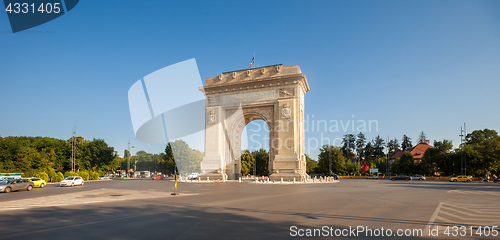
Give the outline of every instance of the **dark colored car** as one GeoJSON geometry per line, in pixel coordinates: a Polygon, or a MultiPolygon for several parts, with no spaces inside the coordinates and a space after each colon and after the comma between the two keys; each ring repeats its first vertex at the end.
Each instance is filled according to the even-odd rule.
{"type": "Polygon", "coordinates": [[[4,180],[0,182],[0,192],[4,192],[7,193],[13,191],[24,190],[31,191],[34,187],[34,183],[30,181],[27,179],[10,179],[8,180],[4,180]]]}
{"type": "Polygon", "coordinates": [[[406,181],[411,180],[413,179],[409,176],[403,175],[397,175],[399,176],[391,177],[390,180],[408,180],[406,181]]]}
{"type": "Polygon", "coordinates": [[[496,178],[492,181],[494,181],[494,183],[500,182],[500,178],[496,178]]]}

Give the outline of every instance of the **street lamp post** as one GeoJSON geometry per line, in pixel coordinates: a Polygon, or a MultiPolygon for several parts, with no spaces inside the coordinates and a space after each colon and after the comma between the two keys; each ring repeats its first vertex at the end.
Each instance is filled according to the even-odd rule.
{"type": "Polygon", "coordinates": [[[387,145],[387,150],[386,161],[385,168],[386,172],[385,175],[388,176],[389,172],[388,166],[389,160],[389,153],[390,151],[389,146],[390,148],[389,141],[389,135],[387,138],[386,147],[387,145]]]}
{"type": "Polygon", "coordinates": [[[328,176],[331,176],[332,174],[332,153],[333,149],[332,146],[329,146],[329,170],[328,176]]]}
{"type": "Polygon", "coordinates": [[[466,124],[465,122],[463,127],[461,127],[461,132],[459,136],[460,136],[461,140],[460,148],[461,150],[461,170],[463,175],[467,175],[466,172],[466,161],[463,150],[463,145],[465,144],[466,132],[466,124]]]}
{"type": "Polygon", "coordinates": [[[256,174],[256,158],[254,158],[253,165],[253,171],[254,181],[257,181],[256,174]]]}
{"type": "Polygon", "coordinates": [[[72,172],[75,172],[76,170],[76,145],[75,147],[76,139],[76,125],[72,132],[72,153],[71,157],[72,161],[72,172]]]}
{"type": "Polygon", "coordinates": [[[127,161],[127,176],[128,174],[130,178],[130,163],[131,153],[130,149],[135,147],[133,146],[131,146],[130,143],[130,139],[129,137],[128,144],[128,153],[129,153],[127,161]]]}

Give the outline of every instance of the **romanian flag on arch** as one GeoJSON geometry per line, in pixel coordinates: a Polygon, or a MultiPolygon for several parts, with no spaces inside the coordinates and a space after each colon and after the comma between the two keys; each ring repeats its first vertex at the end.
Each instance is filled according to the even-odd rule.
{"type": "Polygon", "coordinates": [[[255,54],[252,59],[248,68],[251,68],[254,63],[255,58],[255,54]]]}

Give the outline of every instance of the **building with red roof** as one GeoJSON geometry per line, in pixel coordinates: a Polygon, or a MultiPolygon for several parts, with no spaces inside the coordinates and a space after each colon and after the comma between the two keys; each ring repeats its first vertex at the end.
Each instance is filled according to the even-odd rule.
{"type": "Polygon", "coordinates": [[[406,152],[410,152],[415,160],[416,164],[417,163],[421,162],[421,160],[426,150],[433,147],[429,145],[429,141],[428,140],[424,143],[425,142],[422,142],[415,146],[411,148],[409,148],[405,151],[400,151],[395,153],[391,156],[389,158],[390,161],[393,162],[399,158],[406,152]]]}

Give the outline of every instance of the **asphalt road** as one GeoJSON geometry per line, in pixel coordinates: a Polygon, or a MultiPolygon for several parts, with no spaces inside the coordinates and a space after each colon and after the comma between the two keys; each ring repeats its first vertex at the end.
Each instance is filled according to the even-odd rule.
{"type": "Polygon", "coordinates": [[[84,186],[63,188],[56,185],[49,185],[45,188],[26,192],[0,193],[0,239],[287,239],[307,233],[315,234],[323,239],[330,238],[343,239],[345,235],[365,239],[371,239],[377,234],[388,234],[390,229],[394,235],[401,229],[403,234],[411,232],[411,236],[393,237],[401,239],[408,239],[422,231],[422,239],[498,239],[491,230],[491,226],[500,226],[500,184],[488,183],[457,183],[424,181],[394,182],[386,180],[342,179],[337,183],[294,184],[212,183],[179,183],[180,196],[172,196],[173,181],[121,180],[86,182],[84,186]],[[463,227],[455,236],[452,228],[447,237],[445,229],[451,226],[463,227]],[[478,230],[478,226],[489,226],[489,236],[479,235],[487,230],[478,230]],[[365,230],[353,234],[352,229],[363,230],[372,229],[371,237],[365,230]],[[439,236],[428,236],[429,229],[439,236]]]}

